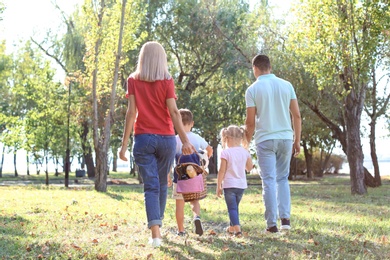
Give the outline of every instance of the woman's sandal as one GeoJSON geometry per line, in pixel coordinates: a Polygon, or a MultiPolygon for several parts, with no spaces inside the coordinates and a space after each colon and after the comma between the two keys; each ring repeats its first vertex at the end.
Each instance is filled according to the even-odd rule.
{"type": "Polygon", "coordinates": [[[238,238],[242,237],[242,232],[240,231],[235,233],[235,237],[239,237],[238,238]]]}
{"type": "Polygon", "coordinates": [[[227,227],[226,229],[226,233],[232,236],[233,235],[235,235],[233,234],[235,233],[230,231],[230,227],[227,227]]]}

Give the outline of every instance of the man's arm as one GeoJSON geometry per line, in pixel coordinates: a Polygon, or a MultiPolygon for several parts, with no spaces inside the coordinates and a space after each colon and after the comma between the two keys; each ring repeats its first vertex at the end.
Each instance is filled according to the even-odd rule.
{"type": "Polygon", "coordinates": [[[295,156],[299,155],[300,151],[300,147],[301,129],[301,117],[299,109],[299,107],[297,99],[292,99],[290,103],[290,112],[292,116],[292,120],[294,133],[293,155],[295,156]]]}
{"type": "Polygon", "coordinates": [[[255,121],[256,111],[256,107],[247,107],[246,112],[245,131],[245,136],[247,140],[248,144],[250,143],[255,129],[255,121]]]}

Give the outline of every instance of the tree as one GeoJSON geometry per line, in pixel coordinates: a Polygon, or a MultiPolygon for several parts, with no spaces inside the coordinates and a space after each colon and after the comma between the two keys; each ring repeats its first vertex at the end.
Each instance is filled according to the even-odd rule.
{"type": "MultiPolygon", "coordinates": [[[[303,63],[305,70],[315,76],[317,89],[325,90],[338,98],[343,114],[343,120],[345,124],[345,130],[343,131],[325,116],[325,111],[319,111],[315,104],[308,104],[311,109],[326,123],[340,143],[347,156],[350,169],[351,189],[351,194],[363,194],[367,192],[366,183],[370,181],[363,166],[363,154],[361,146],[360,128],[361,124],[361,116],[370,79],[371,66],[378,57],[377,48],[384,44],[383,29],[388,28],[390,23],[388,9],[390,4],[379,1],[340,1],[336,2],[328,1],[316,1],[311,0],[302,2],[299,8],[300,12],[297,16],[297,21],[292,27],[296,29],[291,35],[290,50],[294,50],[303,63]]],[[[376,183],[370,183],[371,186],[376,186],[376,183]]]]}
{"type": "MultiPolygon", "coordinates": [[[[4,139],[2,135],[7,131],[8,116],[12,112],[10,108],[11,95],[9,87],[10,81],[10,77],[12,73],[12,57],[5,53],[5,43],[3,40],[0,44],[0,97],[1,95],[0,104],[0,140],[4,139]]],[[[3,144],[1,159],[0,166],[0,177],[2,177],[2,173],[4,158],[4,154],[6,146],[3,144]]]]}
{"type": "Polygon", "coordinates": [[[107,188],[108,156],[108,151],[110,140],[111,128],[114,118],[114,107],[119,69],[125,61],[121,60],[122,54],[122,41],[125,51],[138,45],[138,43],[133,37],[132,32],[135,32],[140,20],[135,19],[141,14],[136,13],[138,2],[134,1],[126,8],[126,1],[119,3],[103,0],[98,3],[95,1],[87,1],[84,7],[84,13],[85,25],[91,28],[84,36],[87,49],[91,51],[86,53],[85,62],[90,81],[92,88],[93,120],[93,136],[96,159],[96,169],[95,190],[105,192],[107,188]],[[123,35],[123,30],[126,25],[126,34],[123,35]],[[112,68],[112,64],[115,64],[115,68],[112,68]],[[125,24],[125,14],[127,18],[125,24]],[[117,48],[117,52],[112,51],[117,48]]]}
{"type": "MultiPolygon", "coordinates": [[[[379,59],[372,65],[372,69],[370,74],[371,78],[371,82],[368,86],[367,96],[366,101],[364,106],[364,110],[369,118],[370,120],[369,125],[370,129],[369,133],[370,153],[374,169],[374,175],[375,181],[379,187],[381,184],[381,180],[378,159],[376,152],[376,127],[378,119],[386,115],[386,110],[387,110],[390,98],[390,94],[387,94],[387,96],[383,96],[386,94],[386,87],[390,77],[390,73],[385,73],[382,75],[378,75],[378,71],[381,71],[381,68],[387,67],[384,61],[379,59]],[[380,84],[384,85],[383,92],[381,96],[380,91],[380,84]],[[384,80],[387,80],[387,83],[383,83],[384,80]]],[[[388,52],[390,49],[387,49],[388,52]]]]}
{"type": "Polygon", "coordinates": [[[210,162],[209,169],[211,173],[217,172],[217,149],[219,142],[218,134],[221,128],[226,126],[226,122],[240,124],[244,122],[245,106],[243,96],[246,88],[249,84],[251,75],[248,70],[251,66],[249,57],[253,56],[256,51],[256,48],[246,48],[255,46],[254,39],[248,38],[248,29],[247,17],[249,13],[249,5],[243,1],[216,1],[212,2],[198,1],[174,1],[168,3],[159,9],[154,28],[159,41],[165,48],[169,56],[170,72],[174,76],[178,98],[178,106],[192,110],[196,124],[194,130],[204,137],[214,148],[214,155],[210,162]],[[248,44],[251,41],[253,45],[248,44]]]}

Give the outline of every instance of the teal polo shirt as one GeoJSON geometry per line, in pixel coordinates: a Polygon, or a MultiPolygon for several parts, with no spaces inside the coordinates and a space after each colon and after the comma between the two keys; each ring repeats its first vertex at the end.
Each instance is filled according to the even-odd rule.
{"type": "Polygon", "coordinates": [[[276,139],[284,139],[293,140],[293,131],[289,108],[292,99],[297,99],[294,89],[291,83],[287,81],[277,77],[273,74],[260,75],[255,82],[247,89],[245,95],[246,107],[256,107],[255,129],[254,138],[256,144],[267,140],[276,139]]]}

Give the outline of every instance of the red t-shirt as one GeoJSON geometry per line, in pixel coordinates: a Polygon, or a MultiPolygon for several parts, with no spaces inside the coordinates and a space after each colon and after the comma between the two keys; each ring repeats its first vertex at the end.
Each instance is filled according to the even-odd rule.
{"type": "Polygon", "coordinates": [[[173,135],[175,134],[173,125],[168,108],[165,101],[170,98],[177,99],[174,88],[174,83],[172,78],[168,80],[159,80],[154,82],[150,82],[134,79],[133,77],[129,77],[127,81],[127,89],[126,98],[130,95],[134,95],[138,112],[136,118],[134,126],[134,134],[148,134],[169,135],[173,135]]]}

